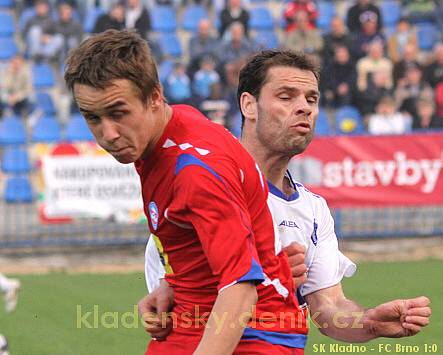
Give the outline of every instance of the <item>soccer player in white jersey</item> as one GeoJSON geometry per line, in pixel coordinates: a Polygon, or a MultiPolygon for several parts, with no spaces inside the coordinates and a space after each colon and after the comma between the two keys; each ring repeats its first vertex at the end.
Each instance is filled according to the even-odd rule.
{"type": "MultiPolygon", "coordinates": [[[[351,276],[355,270],[355,265],[339,251],[332,217],[324,199],[312,193],[301,184],[293,180],[288,169],[288,163],[294,156],[303,152],[312,140],[318,111],[319,94],[318,87],[318,71],[313,69],[312,63],[306,66],[308,60],[304,55],[275,50],[260,52],[250,59],[240,73],[238,92],[237,96],[242,115],[242,143],[254,158],[267,178],[270,192],[268,199],[268,205],[273,216],[276,238],[276,253],[294,241],[305,247],[304,267],[300,268],[299,254],[293,255],[289,254],[295,276],[300,276],[300,272],[307,270],[306,282],[298,287],[299,304],[304,297],[308,305],[312,320],[320,327],[322,333],[335,339],[350,342],[364,342],[379,337],[401,337],[415,335],[428,324],[431,312],[429,299],[423,296],[412,299],[390,301],[369,309],[364,308],[344,295],[341,284],[342,276],[351,276]]],[[[173,299],[173,295],[167,284],[160,279],[164,273],[154,244],[150,240],[146,252],[146,273],[148,288],[151,293],[139,302],[140,312],[166,312],[173,299]]],[[[147,330],[153,337],[164,338],[168,334],[170,323],[161,324],[161,318],[152,317],[145,324],[147,330]]]]}

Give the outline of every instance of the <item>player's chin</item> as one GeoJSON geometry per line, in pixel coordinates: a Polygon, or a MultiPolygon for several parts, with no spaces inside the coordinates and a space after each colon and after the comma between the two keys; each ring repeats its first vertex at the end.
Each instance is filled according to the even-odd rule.
{"type": "Polygon", "coordinates": [[[119,163],[126,164],[134,163],[137,159],[133,157],[134,156],[128,154],[124,155],[112,154],[112,155],[119,163]]]}

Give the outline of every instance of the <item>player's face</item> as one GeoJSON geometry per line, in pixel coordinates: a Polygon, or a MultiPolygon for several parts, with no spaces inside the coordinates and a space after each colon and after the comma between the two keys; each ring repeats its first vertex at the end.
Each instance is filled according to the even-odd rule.
{"type": "Polygon", "coordinates": [[[311,71],[290,67],[271,67],[268,72],[266,81],[260,92],[258,103],[258,110],[256,128],[257,137],[261,144],[270,151],[287,156],[292,156],[303,152],[311,141],[313,137],[316,119],[318,115],[319,92],[317,79],[311,71]]]}
{"type": "Polygon", "coordinates": [[[87,85],[75,84],[74,89],[74,95],[81,112],[85,118],[90,129],[99,145],[112,155],[116,160],[124,164],[133,162],[147,154],[162,134],[161,124],[156,109],[152,108],[158,106],[158,100],[162,99],[161,93],[155,90],[146,105],[141,102],[131,82],[127,80],[115,80],[105,89],[98,89],[87,85]]]}

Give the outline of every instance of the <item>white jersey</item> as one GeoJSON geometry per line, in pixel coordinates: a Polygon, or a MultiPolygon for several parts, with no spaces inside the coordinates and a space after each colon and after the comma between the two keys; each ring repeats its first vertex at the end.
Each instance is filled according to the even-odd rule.
{"type": "Polygon", "coordinates": [[[269,190],[268,205],[273,217],[275,236],[275,250],[277,254],[285,247],[295,241],[306,248],[305,263],[308,269],[307,280],[299,289],[302,296],[306,295],[318,290],[338,284],[344,276],[349,277],[355,273],[356,266],[353,262],[340,252],[336,235],[334,229],[334,222],[325,199],[311,192],[300,183],[293,180],[288,172],[286,176],[291,183],[295,191],[291,196],[287,196],[274,186],[268,182],[269,190]]]}
{"type": "MultiPolygon", "coordinates": [[[[305,263],[308,269],[307,280],[297,291],[303,296],[318,290],[338,284],[344,276],[348,277],[352,276],[356,269],[356,265],[339,251],[337,239],[334,230],[334,222],[326,202],[323,198],[312,193],[300,183],[293,181],[288,171],[287,176],[296,191],[291,196],[287,196],[269,182],[268,206],[273,217],[275,236],[275,250],[276,254],[280,253],[281,249],[295,241],[304,246],[306,250],[305,263]]],[[[154,239],[150,237],[147,246],[145,256],[145,275],[149,293],[158,287],[160,279],[164,277],[164,270],[154,239]]]]}

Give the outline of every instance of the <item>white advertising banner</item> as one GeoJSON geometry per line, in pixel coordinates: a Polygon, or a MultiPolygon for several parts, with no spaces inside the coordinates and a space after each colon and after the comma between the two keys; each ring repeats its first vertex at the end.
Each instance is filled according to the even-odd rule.
{"type": "Polygon", "coordinates": [[[44,156],[42,165],[45,188],[45,214],[49,217],[58,217],[63,216],[76,217],[117,218],[125,215],[132,210],[139,210],[143,209],[139,177],[133,164],[121,164],[109,155],[93,156],[77,155],[79,156],[44,156]]]}

